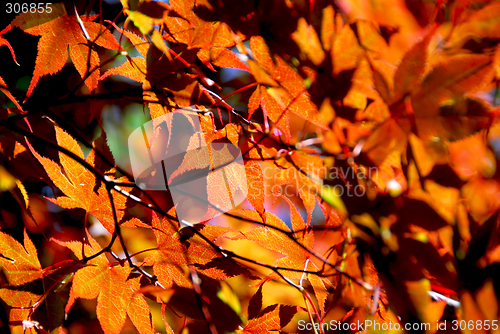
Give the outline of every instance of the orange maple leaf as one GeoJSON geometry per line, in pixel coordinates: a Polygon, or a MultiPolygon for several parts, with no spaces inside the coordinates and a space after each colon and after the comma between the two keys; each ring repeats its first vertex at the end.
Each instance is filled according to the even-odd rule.
{"type": "MultiPolygon", "coordinates": [[[[233,239],[246,239],[251,240],[264,247],[282,254],[285,256],[276,260],[275,266],[308,271],[314,271],[314,269],[318,269],[314,263],[310,262],[311,254],[296,243],[302,244],[306,249],[313,249],[314,243],[314,238],[312,230],[307,230],[307,226],[291,201],[285,197],[281,197],[287,201],[290,206],[291,218],[291,228],[272,213],[266,212],[266,224],[280,229],[287,232],[300,231],[294,234],[296,242],[287,237],[284,233],[269,227],[257,227],[247,232],[242,236],[237,236],[233,239]]],[[[306,274],[303,278],[307,278],[313,287],[316,295],[321,312],[324,313],[324,307],[328,293],[325,286],[331,286],[329,279],[312,274],[306,274]]],[[[263,222],[257,212],[248,210],[233,210],[233,212],[245,216],[258,222],[263,222]]],[[[303,275],[301,272],[293,271],[283,272],[283,275],[290,279],[301,279],[303,275]]],[[[278,278],[277,274],[273,273],[271,278],[278,278]]]]}
{"type": "Polygon", "coordinates": [[[259,85],[252,95],[249,102],[249,118],[260,104],[266,116],[274,122],[278,128],[284,132],[285,138],[289,141],[291,137],[289,121],[289,112],[293,112],[316,125],[325,129],[324,121],[319,117],[317,107],[313,104],[307,91],[303,80],[300,75],[296,72],[278,55],[274,55],[274,62],[267,45],[262,37],[254,36],[250,40],[250,47],[255,61],[249,61],[252,72],[259,85]],[[264,85],[272,87],[267,88],[264,85]]]}
{"type": "Polygon", "coordinates": [[[115,28],[129,39],[140,55],[136,57],[128,57],[127,61],[120,65],[106,71],[100,78],[101,81],[111,75],[121,75],[141,83],[144,91],[144,100],[150,101],[149,106],[151,118],[155,118],[164,115],[166,111],[165,105],[177,105],[183,107],[191,106],[191,95],[195,93],[198,82],[189,75],[185,73],[187,64],[181,57],[170,59],[164,56],[163,52],[140,37],[129,31],[115,26],[115,28]],[[168,96],[165,100],[165,95],[158,94],[151,87],[157,88],[157,91],[166,91],[168,96]]]}
{"type": "Polygon", "coordinates": [[[111,75],[121,75],[129,78],[133,80],[141,83],[145,83],[146,81],[147,64],[146,63],[147,54],[150,46],[150,43],[133,33],[127,30],[114,26],[118,31],[127,37],[139,53],[141,55],[137,57],[131,57],[125,62],[121,65],[110,69],[105,72],[99,79],[102,80],[111,75]]]}
{"type": "MultiPolygon", "coordinates": [[[[247,186],[247,178],[245,174],[245,169],[242,165],[242,160],[238,162],[234,162],[237,157],[235,150],[237,146],[239,138],[239,127],[233,124],[229,124],[219,131],[214,131],[211,121],[209,127],[202,138],[199,133],[194,134],[189,140],[189,144],[180,166],[169,177],[169,184],[174,184],[178,182],[180,176],[184,173],[190,171],[208,169],[211,171],[206,178],[207,183],[206,190],[207,199],[205,203],[208,208],[208,212],[202,217],[200,221],[206,221],[211,219],[220,214],[222,210],[229,209],[228,203],[232,203],[239,190],[246,192],[247,186]],[[228,139],[232,144],[213,142],[222,139],[228,139]]],[[[201,119],[204,126],[206,119],[201,119]]],[[[178,206],[177,213],[180,213],[178,206]]],[[[264,195],[262,191],[261,196],[264,195]]]]}
{"type": "Polygon", "coordinates": [[[145,266],[153,265],[154,272],[162,286],[167,289],[173,286],[174,283],[180,286],[187,287],[191,287],[191,283],[187,278],[183,268],[187,263],[186,252],[186,248],[180,241],[180,236],[177,232],[174,226],[174,222],[170,221],[166,217],[161,221],[155,213],[153,213],[152,226],[157,239],[158,249],[154,254],[147,257],[144,262],[145,266]]]}
{"type": "Polygon", "coordinates": [[[194,227],[204,238],[197,234],[193,234],[189,229],[185,228],[179,231],[175,227],[174,222],[165,217],[161,221],[155,213],[153,213],[152,227],[156,236],[158,246],[158,250],[153,254],[147,257],[144,262],[144,266],[153,266],[154,272],[162,286],[167,289],[171,287],[175,284],[182,287],[192,287],[192,283],[186,276],[185,267],[189,266],[193,266],[200,272],[207,276],[217,279],[226,279],[241,274],[251,277],[250,273],[247,269],[242,267],[232,259],[222,255],[203,238],[213,242],[227,233],[233,231],[232,229],[211,225],[199,224],[194,227]]]}
{"type": "Polygon", "coordinates": [[[264,221],[266,216],[265,214],[264,199],[265,195],[264,190],[264,178],[261,166],[260,166],[259,162],[253,160],[245,161],[245,171],[247,179],[248,191],[247,198],[250,203],[255,209],[259,214],[264,221]]]}
{"type": "Polygon", "coordinates": [[[23,111],[22,107],[20,105],[17,100],[7,88],[7,85],[4,80],[0,76],[0,91],[6,95],[16,106],[19,110],[23,111]]]}
{"type": "MultiPolygon", "coordinates": [[[[49,159],[41,156],[30,146],[30,150],[42,165],[55,186],[61,190],[66,196],[61,196],[55,199],[47,198],[50,201],[66,209],[80,208],[86,210],[86,213],[94,215],[110,233],[114,233],[114,222],[112,209],[108,194],[104,182],[96,191],[96,178],[92,171],[86,169],[71,158],[62,153],[59,154],[60,165],[49,159]]],[[[84,159],[84,155],[77,141],[56,125],[56,136],[58,144],[84,159]]],[[[122,196],[115,196],[114,201],[117,212],[117,218],[119,222],[123,218],[126,201],[126,197],[122,196]]],[[[86,161],[94,167],[95,156],[95,152],[92,150],[87,157],[86,161]]],[[[132,189],[125,186],[124,191],[129,191],[132,189]]],[[[126,181],[125,177],[120,181],[126,181]]]]}
{"type": "MultiPolygon", "coordinates": [[[[58,291],[65,286],[76,271],[85,266],[85,264],[75,260],[68,260],[43,269],[43,277],[37,278],[34,281],[23,284],[22,288],[12,286],[0,288],[0,299],[11,308],[8,310],[9,316],[9,325],[13,333],[22,326],[26,333],[38,333],[33,326],[30,331],[29,325],[38,324],[39,328],[43,328],[52,333],[59,332],[62,328],[62,323],[64,315],[62,302],[57,294],[58,291]]],[[[36,250],[32,249],[33,245],[25,233],[25,247],[30,252],[30,256],[34,256],[33,262],[38,262],[36,259],[36,250]]],[[[22,273],[22,264],[16,263],[20,274],[29,279],[34,278],[30,273],[22,273]]],[[[19,254],[23,257],[23,250],[19,254]]],[[[12,239],[8,235],[6,239],[12,239]]],[[[20,259],[14,259],[15,263],[20,259]]],[[[12,242],[12,240],[7,240],[7,242],[12,242]]]]}
{"type": "Polygon", "coordinates": [[[87,16],[81,16],[81,26],[76,15],[67,15],[63,2],[51,6],[52,10],[41,13],[33,13],[29,12],[20,14],[11,22],[11,26],[17,26],[31,35],[42,36],[38,44],[38,53],[32,80],[27,92],[29,97],[41,77],[48,74],[54,74],[60,71],[66,63],[69,48],[69,54],[74,65],[83,79],[87,75],[85,83],[90,91],[94,90],[97,86],[99,78],[99,56],[95,50],[89,50],[89,42],[95,43],[100,46],[110,49],[117,50],[121,48],[112,34],[97,23],[89,22],[95,19],[97,15],[87,16]]]}
{"type": "MultiPolygon", "coordinates": [[[[19,66],[19,62],[18,64],[16,58],[14,51],[12,47],[8,41],[1,37],[0,38],[0,46],[5,45],[9,48],[10,51],[12,56],[15,63],[19,66]]],[[[1,31],[0,32],[0,36],[1,36],[12,29],[12,25],[9,24],[8,26],[1,31]]]]}
{"type": "Polygon", "coordinates": [[[163,36],[170,42],[186,44],[189,49],[200,49],[197,53],[198,58],[209,68],[214,70],[212,64],[219,67],[234,68],[249,71],[248,65],[239,59],[235,53],[228,49],[236,45],[231,29],[225,23],[219,22],[208,22],[200,19],[193,10],[196,3],[194,0],[184,1],[170,1],[171,9],[169,15],[163,18],[169,33],[163,36]]]}
{"type": "Polygon", "coordinates": [[[238,333],[257,334],[263,334],[276,332],[280,332],[281,329],[286,326],[297,312],[298,308],[294,306],[291,306],[275,304],[267,307],[260,313],[258,317],[249,320],[247,324],[243,329],[238,331],[238,333]]]}
{"type": "MultiPolygon", "coordinates": [[[[16,106],[16,107],[22,111],[23,111],[22,107],[21,107],[16,99],[7,88],[7,85],[4,80],[0,76],[0,91],[4,93],[16,106]]],[[[18,65],[14,51],[12,47],[8,41],[1,37],[0,38],[0,48],[2,45],[6,45],[9,49],[12,55],[14,62],[18,65]]],[[[13,25],[8,25],[6,28],[1,31],[0,32],[0,36],[1,36],[10,30],[11,30],[12,26],[13,25]]]]}
{"type": "Polygon", "coordinates": [[[286,186],[293,185],[297,190],[298,194],[304,205],[308,214],[307,221],[309,223],[311,219],[320,185],[321,173],[324,163],[322,158],[299,151],[296,151],[288,157],[283,157],[275,162],[274,169],[274,173],[275,187],[273,187],[274,195],[279,195],[281,190],[280,186],[286,186]]]}
{"type": "Polygon", "coordinates": [[[33,281],[42,277],[43,273],[40,263],[37,257],[37,250],[25,231],[24,234],[24,247],[12,237],[0,231],[0,266],[9,284],[15,286],[21,285],[33,281]]]}
{"type": "MultiPolygon", "coordinates": [[[[126,262],[124,266],[113,263],[109,263],[104,253],[88,261],[88,266],[77,271],[74,276],[69,299],[65,309],[67,314],[77,298],[92,299],[97,298],[97,316],[104,332],[108,334],[120,333],[128,314],[132,322],[141,334],[154,334],[153,326],[150,319],[150,309],[143,295],[139,292],[140,286],[140,277],[128,279],[131,269],[126,262]]],[[[83,260],[82,243],[74,241],[65,242],[52,239],[57,243],[72,250],[75,255],[79,260],[83,260]]],[[[89,245],[84,245],[85,256],[89,257],[101,251],[101,246],[88,234],[89,245]]]]}
{"type": "MultiPolygon", "coordinates": [[[[422,117],[437,116],[439,111],[438,107],[451,98],[455,98],[466,92],[470,93],[482,88],[489,78],[493,71],[493,65],[491,57],[487,55],[465,55],[457,55],[450,57],[443,62],[435,66],[424,79],[419,90],[414,91],[411,97],[412,104],[414,112],[417,117],[422,117]]],[[[421,120],[417,118],[417,121],[422,121],[422,125],[417,124],[417,130],[424,132],[424,128],[428,125],[421,120]]]]}

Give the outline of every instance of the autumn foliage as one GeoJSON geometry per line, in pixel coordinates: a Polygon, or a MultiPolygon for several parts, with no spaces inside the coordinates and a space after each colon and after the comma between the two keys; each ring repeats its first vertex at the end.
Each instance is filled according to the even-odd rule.
{"type": "MultiPolygon", "coordinates": [[[[390,332],[412,331],[434,333],[446,323],[448,331],[499,332],[500,260],[500,90],[500,1],[475,0],[435,1],[389,0],[265,0],[75,1],[70,0],[17,14],[2,4],[0,40],[0,267],[0,333],[216,333],[333,332],[332,324],[378,323],[390,332]],[[207,213],[202,220],[183,221],[175,214],[182,211],[168,190],[144,189],[133,176],[127,145],[128,134],[148,121],[157,123],[167,114],[198,118],[207,144],[230,144],[242,151],[244,172],[218,178],[209,175],[199,191],[206,199],[207,213]],[[236,192],[246,187],[246,201],[230,210],[222,210],[236,192]]],[[[205,163],[200,154],[187,152],[169,181],[196,178],[199,171],[214,167],[215,152],[207,150],[205,163]]],[[[378,331],[356,325],[342,328],[347,332],[378,331]]],[[[199,148],[198,134],[185,139],[190,148],[199,148]]],[[[167,139],[165,150],[176,143],[167,139]]]]}

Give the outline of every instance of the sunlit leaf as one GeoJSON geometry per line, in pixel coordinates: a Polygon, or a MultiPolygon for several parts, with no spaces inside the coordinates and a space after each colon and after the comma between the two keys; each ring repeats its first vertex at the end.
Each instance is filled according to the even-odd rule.
{"type": "Polygon", "coordinates": [[[38,279],[42,277],[42,269],[37,256],[37,252],[35,247],[25,230],[24,235],[24,247],[12,237],[0,231],[0,263],[9,284],[16,286],[38,279]]]}
{"type": "Polygon", "coordinates": [[[279,331],[285,326],[286,326],[291,319],[295,314],[297,312],[297,308],[283,305],[272,305],[262,310],[258,318],[251,319],[248,323],[242,330],[238,331],[238,333],[243,333],[262,334],[271,332],[275,331],[279,331]]]}
{"type": "MultiPolygon", "coordinates": [[[[64,208],[70,209],[77,208],[81,208],[98,218],[105,228],[110,232],[114,232],[114,222],[111,205],[107,192],[105,184],[102,182],[97,191],[93,191],[96,186],[96,178],[92,171],[86,169],[71,158],[63,153],[59,153],[60,165],[47,158],[41,156],[30,146],[31,151],[42,165],[55,186],[61,190],[66,196],[61,196],[55,199],[48,199],[52,202],[64,208]]],[[[60,128],[56,126],[56,137],[59,145],[67,149],[79,157],[84,159],[83,153],[77,141],[60,128]]],[[[117,216],[119,221],[123,218],[126,198],[122,196],[115,196],[114,199],[117,210],[117,216]]],[[[94,161],[94,150],[87,157],[86,161],[90,163],[94,161]]],[[[125,187],[124,190],[130,191],[130,187],[125,187]]]]}
{"type": "Polygon", "coordinates": [[[438,111],[438,107],[464,93],[470,91],[478,90],[492,72],[492,62],[490,57],[485,55],[457,55],[434,67],[421,84],[421,88],[413,93],[411,99],[415,115],[419,117],[436,116],[438,111]]]}
{"type": "Polygon", "coordinates": [[[87,40],[76,16],[67,14],[63,4],[53,4],[51,12],[44,10],[41,14],[37,11],[20,14],[12,21],[11,25],[19,27],[27,33],[37,36],[42,36],[38,44],[38,54],[32,79],[26,96],[30,96],[33,90],[42,76],[59,72],[66,63],[69,47],[69,54],[73,63],[87,86],[91,92],[96,88],[99,77],[99,56],[95,50],[89,50],[88,42],[95,43],[100,46],[119,51],[120,46],[109,30],[105,30],[97,23],[92,23],[96,16],[80,16],[90,41],[87,40]],[[58,33],[64,30],[65,34],[58,33]]]}
{"type": "Polygon", "coordinates": [[[483,131],[467,138],[456,142],[451,143],[448,145],[450,154],[452,168],[454,169],[457,175],[464,179],[468,179],[474,176],[479,176],[481,175],[487,178],[491,177],[496,172],[496,162],[494,154],[487,146],[486,135],[483,131]]]}

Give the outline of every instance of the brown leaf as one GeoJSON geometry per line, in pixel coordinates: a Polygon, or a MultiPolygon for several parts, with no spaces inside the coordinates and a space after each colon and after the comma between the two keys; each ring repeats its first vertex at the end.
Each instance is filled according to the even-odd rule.
{"type": "Polygon", "coordinates": [[[261,313],[262,307],[262,298],[263,300],[262,288],[264,284],[261,284],[258,289],[257,291],[252,297],[249,302],[248,309],[248,318],[249,320],[255,318],[261,313]]]}

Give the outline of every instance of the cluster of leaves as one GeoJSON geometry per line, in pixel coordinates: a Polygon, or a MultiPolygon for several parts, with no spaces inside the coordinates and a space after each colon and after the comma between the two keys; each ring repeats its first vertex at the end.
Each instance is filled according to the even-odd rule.
{"type": "MultiPolygon", "coordinates": [[[[0,297],[3,307],[0,328],[14,332],[80,332],[82,326],[109,334],[135,328],[140,333],[173,332],[206,333],[263,333],[296,330],[299,319],[314,324],[315,332],[324,332],[324,324],[333,320],[355,323],[367,319],[382,323],[431,323],[433,332],[438,321],[465,320],[482,321],[499,319],[500,203],[500,121],[497,104],[500,75],[500,2],[476,0],[446,1],[298,1],[172,0],[167,2],[121,0],[121,4],[66,2],[51,5],[51,11],[18,13],[0,33],[0,46],[6,45],[11,53],[4,61],[30,72],[30,86],[19,86],[21,76],[0,71],[0,90],[5,96],[0,118],[0,227],[0,297]],[[248,186],[247,203],[224,214],[225,220],[208,220],[196,225],[180,225],[168,192],[139,189],[129,171],[115,163],[103,125],[103,110],[109,103],[124,107],[139,103],[153,120],[181,108],[195,106],[207,143],[228,142],[241,147],[246,175],[236,175],[228,187],[235,191],[245,180],[248,186]],[[15,43],[36,45],[32,54],[20,54],[15,43]],[[89,233],[101,224],[104,233],[89,233]]],[[[206,198],[215,211],[228,188],[216,179],[208,179],[206,198]]],[[[187,154],[176,174],[188,173],[207,167],[187,154]]]]}

